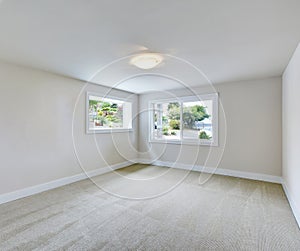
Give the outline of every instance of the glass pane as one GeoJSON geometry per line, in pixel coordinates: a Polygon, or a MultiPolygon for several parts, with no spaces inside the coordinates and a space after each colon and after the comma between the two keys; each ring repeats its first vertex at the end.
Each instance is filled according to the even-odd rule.
{"type": "Polygon", "coordinates": [[[183,103],[183,138],[188,139],[194,139],[211,140],[213,136],[212,125],[212,118],[213,100],[202,100],[204,101],[186,102],[183,103]]]}
{"type": "Polygon", "coordinates": [[[131,113],[131,103],[122,101],[104,98],[89,96],[89,129],[95,130],[99,129],[120,128],[131,128],[131,118],[129,118],[129,113],[131,113]],[[125,122],[124,124],[124,117],[122,116],[127,114],[125,122]]]}
{"type": "Polygon", "coordinates": [[[154,124],[154,128],[153,132],[154,132],[153,138],[156,139],[161,139],[176,140],[180,139],[180,104],[176,102],[169,102],[171,103],[153,104],[154,113],[153,111],[154,124]]]}

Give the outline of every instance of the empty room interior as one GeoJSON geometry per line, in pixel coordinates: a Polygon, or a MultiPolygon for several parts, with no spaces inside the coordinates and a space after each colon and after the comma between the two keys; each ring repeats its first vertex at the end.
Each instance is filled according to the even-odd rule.
{"type": "Polygon", "coordinates": [[[0,194],[0,250],[216,250],[300,250],[300,11],[300,0],[207,1],[201,0],[173,1],[101,0],[23,0],[0,0],[0,194]]]}

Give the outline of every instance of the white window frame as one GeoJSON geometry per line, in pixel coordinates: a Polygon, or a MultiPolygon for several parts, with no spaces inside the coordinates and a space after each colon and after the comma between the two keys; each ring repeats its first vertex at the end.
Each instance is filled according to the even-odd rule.
{"type": "Polygon", "coordinates": [[[219,146],[218,139],[218,101],[219,97],[218,93],[211,93],[209,94],[201,94],[194,96],[189,96],[176,98],[164,99],[153,100],[149,101],[149,143],[156,143],[179,144],[195,145],[212,146],[219,146]],[[200,139],[183,139],[183,120],[182,116],[183,110],[183,102],[189,102],[204,101],[206,100],[211,100],[213,103],[212,108],[213,106],[212,115],[212,140],[200,139]],[[154,114],[153,105],[156,104],[170,103],[171,102],[176,102],[180,103],[180,139],[158,139],[154,138],[154,114]]]}
{"type": "Polygon", "coordinates": [[[132,132],[133,130],[133,116],[132,112],[133,106],[133,102],[127,99],[122,98],[114,96],[106,95],[108,96],[103,97],[103,95],[99,93],[91,92],[86,92],[86,117],[85,115],[86,123],[86,132],[87,134],[102,133],[127,132],[132,132]],[[131,127],[129,128],[104,128],[90,129],[89,126],[89,104],[90,96],[95,96],[104,99],[114,99],[112,100],[127,102],[131,104],[131,127]]]}

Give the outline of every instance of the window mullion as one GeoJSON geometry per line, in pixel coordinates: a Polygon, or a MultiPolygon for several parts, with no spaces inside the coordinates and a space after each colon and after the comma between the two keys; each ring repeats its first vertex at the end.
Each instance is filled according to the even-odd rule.
{"type": "Polygon", "coordinates": [[[183,102],[181,102],[180,105],[180,139],[182,142],[183,138],[183,102]]]}

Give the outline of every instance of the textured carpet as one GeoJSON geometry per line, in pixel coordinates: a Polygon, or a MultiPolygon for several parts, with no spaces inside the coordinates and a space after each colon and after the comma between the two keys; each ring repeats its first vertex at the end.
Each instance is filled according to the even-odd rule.
{"type": "Polygon", "coordinates": [[[0,250],[135,250],[292,250],[300,250],[300,233],[286,198],[280,185],[269,183],[229,177],[214,175],[204,185],[199,185],[199,172],[188,173],[185,171],[153,166],[134,165],[118,171],[118,175],[111,173],[97,177],[94,181],[106,190],[124,197],[128,196],[133,198],[152,197],[157,193],[162,194],[152,199],[140,200],[124,199],[107,193],[100,189],[89,180],[79,182],[33,196],[5,204],[0,206],[0,250]],[[187,178],[168,193],[160,193],[178,182],[179,177],[184,177],[188,174],[187,178]],[[150,187],[143,189],[140,185],[144,183],[150,187]]]}

